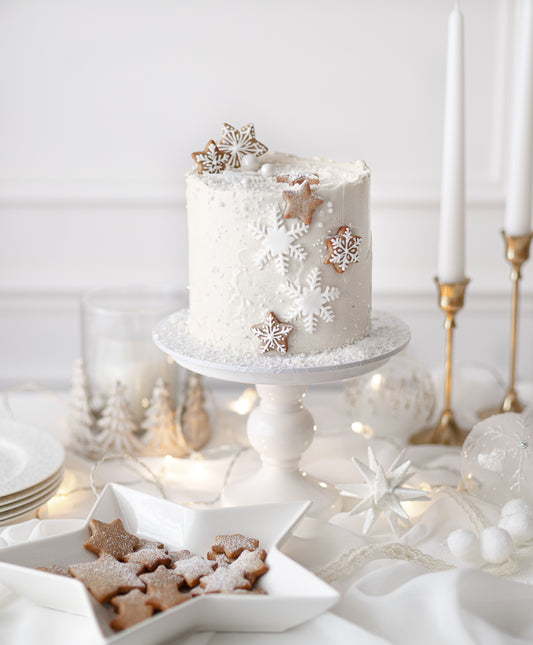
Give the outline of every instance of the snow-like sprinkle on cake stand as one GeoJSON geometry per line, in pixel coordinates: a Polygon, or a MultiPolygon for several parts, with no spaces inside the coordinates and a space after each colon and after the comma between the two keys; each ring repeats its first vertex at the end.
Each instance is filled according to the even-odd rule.
{"type": "Polygon", "coordinates": [[[326,518],[340,509],[340,497],[336,489],[307,475],[299,467],[301,457],[313,439],[314,425],[312,416],[302,403],[308,385],[340,381],[365,374],[379,368],[409,343],[410,335],[407,325],[393,315],[373,311],[371,329],[367,337],[352,345],[311,355],[253,354],[243,355],[206,346],[188,333],[188,310],[181,310],[162,320],[154,329],[153,336],[156,345],[183,367],[206,376],[235,382],[255,384],[260,400],[260,405],[250,413],[247,428],[249,441],[261,457],[262,467],[250,477],[227,486],[223,492],[223,503],[228,506],[246,504],[308,500],[313,502],[307,515],[319,518],[326,518]]]}

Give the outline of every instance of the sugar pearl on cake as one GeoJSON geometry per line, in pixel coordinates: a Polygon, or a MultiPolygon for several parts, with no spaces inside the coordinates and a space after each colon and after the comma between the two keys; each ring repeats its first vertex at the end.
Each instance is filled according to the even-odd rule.
{"type": "Polygon", "coordinates": [[[261,166],[260,172],[265,178],[269,178],[274,176],[275,172],[274,165],[270,163],[266,163],[261,166]]]}
{"type": "Polygon", "coordinates": [[[527,513],[523,512],[519,512],[512,515],[506,515],[500,519],[499,526],[507,531],[511,536],[515,544],[520,544],[533,539],[533,517],[527,513]]]}
{"type": "Polygon", "coordinates": [[[479,558],[480,550],[479,540],[476,534],[469,530],[465,529],[459,529],[450,533],[447,539],[447,544],[449,549],[453,556],[465,562],[474,562],[479,558]]]}
{"type": "Polygon", "coordinates": [[[481,555],[484,561],[491,564],[499,564],[507,560],[513,552],[514,547],[512,538],[508,531],[498,526],[492,526],[483,530],[480,536],[480,545],[481,555]]]}
{"type": "Polygon", "coordinates": [[[501,517],[509,516],[518,513],[526,513],[533,516],[533,510],[529,504],[525,500],[521,499],[511,499],[502,507],[501,512],[501,517]]]}
{"type": "Polygon", "coordinates": [[[261,165],[259,160],[256,156],[251,154],[247,154],[242,158],[241,163],[242,169],[250,171],[258,171],[261,165]]]}

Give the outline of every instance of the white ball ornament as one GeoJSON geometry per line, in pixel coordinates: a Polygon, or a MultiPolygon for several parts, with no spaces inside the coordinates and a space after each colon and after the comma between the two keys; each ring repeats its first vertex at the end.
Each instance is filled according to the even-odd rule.
{"type": "Polygon", "coordinates": [[[492,526],[483,530],[480,535],[480,548],[481,556],[485,562],[492,564],[500,564],[506,561],[510,556],[514,549],[513,541],[508,531],[498,526],[492,526]]]}
{"type": "Polygon", "coordinates": [[[409,437],[428,423],[435,404],[435,392],[430,374],[422,364],[407,356],[397,356],[381,369],[373,373],[347,381],[344,392],[346,405],[351,422],[370,428],[373,436],[390,437],[406,442],[409,437]]]}
{"type": "Polygon", "coordinates": [[[270,178],[274,176],[275,172],[274,165],[270,163],[266,163],[261,166],[261,174],[266,178],[270,178]]]}
{"type": "Polygon", "coordinates": [[[462,561],[472,563],[479,559],[480,553],[480,548],[478,536],[472,531],[465,529],[458,529],[449,534],[447,541],[448,548],[453,556],[462,561]]]}
{"type": "Polygon", "coordinates": [[[522,544],[532,539],[533,539],[533,518],[528,513],[520,512],[512,515],[507,515],[502,517],[498,525],[509,533],[515,544],[522,544]]]}
{"type": "MultiPolygon", "coordinates": [[[[506,413],[490,417],[476,424],[470,432],[463,445],[461,456],[461,475],[466,491],[494,505],[501,506],[517,498],[533,504],[533,429],[530,416],[514,413],[506,413]]],[[[517,506],[507,507],[506,513],[521,506],[519,502],[514,502],[517,506]]]]}
{"type": "Polygon", "coordinates": [[[242,158],[241,163],[241,167],[245,170],[252,171],[256,171],[260,169],[261,164],[259,160],[256,156],[251,154],[247,154],[242,158]]]}
{"type": "Polygon", "coordinates": [[[524,513],[533,516],[533,510],[530,504],[522,499],[512,499],[505,503],[501,510],[501,517],[511,516],[517,513],[524,513]]]}

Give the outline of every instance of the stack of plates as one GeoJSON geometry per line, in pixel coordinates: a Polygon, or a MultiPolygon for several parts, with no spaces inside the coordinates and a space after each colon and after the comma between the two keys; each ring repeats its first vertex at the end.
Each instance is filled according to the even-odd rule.
{"type": "Polygon", "coordinates": [[[56,492],[63,478],[65,452],[61,443],[48,433],[35,427],[4,418],[0,423],[0,524],[9,523],[44,505],[56,492]]]}

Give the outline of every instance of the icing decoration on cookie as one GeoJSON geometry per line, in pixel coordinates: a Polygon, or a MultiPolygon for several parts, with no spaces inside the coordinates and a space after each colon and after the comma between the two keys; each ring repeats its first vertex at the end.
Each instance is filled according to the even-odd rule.
{"type": "Polygon", "coordinates": [[[258,157],[267,152],[269,149],[255,138],[255,129],[253,124],[249,124],[239,129],[235,128],[228,123],[224,123],[222,129],[221,138],[218,142],[218,146],[219,150],[228,155],[229,159],[227,165],[233,168],[239,168],[242,160],[245,155],[253,155],[258,157]]]}
{"type": "Polygon", "coordinates": [[[116,596],[111,599],[111,603],[115,608],[117,612],[117,616],[111,621],[110,626],[116,630],[121,630],[132,626],[152,616],[154,612],[153,606],[145,605],[146,595],[136,588],[125,595],[116,596]]]}
{"type": "Polygon", "coordinates": [[[249,228],[255,239],[262,242],[262,247],[255,260],[257,267],[261,270],[270,260],[274,260],[275,265],[279,273],[284,274],[288,272],[289,257],[292,257],[302,262],[309,256],[301,244],[293,243],[309,231],[309,226],[300,221],[294,222],[292,226],[288,228],[278,206],[271,216],[270,226],[266,226],[255,223],[250,223],[249,228]]]}
{"type": "Polygon", "coordinates": [[[124,556],[124,561],[137,563],[143,565],[143,571],[154,571],[159,565],[163,565],[167,566],[171,564],[172,561],[168,554],[162,550],[157,548],[144,548],[124,556]]]}
{"type": "Polygon", "coordinates": [[[266,552],[264,549],[258,549],[254,551],[250,551],[246,550],[242,552],[236,560],[230,565],[230,569],[241,571],[246,578],[250,581],[252,585],[255,583],[256,579],[268,571],[269,567],[265,564],[266,552]]]}
{"type": "Polygon", "coordinates": [[[301,286],[293,284],[289,282],[283,283],[280,288],[281,292],[290,297],[293,301],[293,305],[289,315],[289,320],[294,320],[300,317],[304,319],[304,327],[307,333],[313,334],[316,330],[318,319],[321,319],[326,322],[332,322],[334,319],[334,314],[331,305],[327,304],[340,298],[340,290],[336,287],[327,287],[322,290],[322,281],[320,269],[315,266],[309,273],[306,280],[306,286],[301,286]]]}
{"type": "Polygon", "coordinates": [[[235,559],[245,550],[253,551],[259,547],[259,540],[241,535],[242,534],[234,534],[232,535],[217,535],[215,539],[215,543],[210,549],[216,553],[225,553],[228,558],[235,559]]]}
{"type": "Polygon", "coordinates": [[[328,257],[324,261],[324,263],[331,264],[338,273],[344,273],[348,266],[359,262],[360,256],[359,252],[362,236],[354,235],[348,226],[341,226],[338,230],[336,235],[327,238],[326,241],[329,253],[328,257]]]}
{"type": "Polygon", "coordinates": [[[306,179],[301,183],[291,186],[281,193],[286,202],[286,208],[284,214],[284,218],[289,218],[296,217],[308,225],[310,225],[314,211],[322,204],[324,200],[312,193],[309,181],[306,179]]]}
{"type": "Polygon", "coordinates": [[[319,176],[315,173],[307,171],[294,169],[286,173],[279,174],[276,178],[277,182],[282,183],[287,183],[291,185],[300,184],[307,180],[310,185],[317,185],[319,182],[319,176]]]}
{"type": "Polygon", "coordinates": [[[231,592],[237,589],[245,589],[249,590],[252,586],[249,580],[246,578],[241,570],[232,570],[228,567],[226,568],[219,568],[213,573],[200,579],[200,584],[206,593],[222,593],[231,592]]]}
{"type": "Polygon", "coordinates": [[[154,572],[142,574],[140,578],[146,585],[147,597],[145,603],[159,610],[163,611],[167,609],[183,602],[189,598],[189,594],[180,592],[179,589],[184,583],[184,578],[173,570],[160,565],[154,572]]]}
{"type": "Polygon", "coordinates": [[[106,523],[95,519],[90,519],[89,526],[91,533],[91,537],[85,542],[84,547],[88,550],[100,556],[104,554],[109,554],[118,560],[122,560],[126,554],[131,553],[139,547],[140,539],[126,531],[120,519],[117,519],[110,523],[106,523]]]}
{"type": "Polygon", "coordinates": [[[193,152],[191,156],[197,164],[197,171],[200,175],[201,173],[216,174],[222,172],[226,167],[229,161],[229,155],[219,149],[214,140],[210,140],[206,145],[203,151],[193,152]]]}
{"type": "Polygon", "coordinates": [[[193,556],[191,558],[179,561],[175,563],[174,570],[184,578],[188,586],[192,587],[197,585],[201,577],[212,573],[216,565],[212,562],[200,556],[193,556]]]}
{"type": "MultiPolygon", "coordinates": [[[[288,349],[288,335],[293,331],[294,327],[290,324],[279,321],[273,312],[269,312],[266,317],[265,322],[255,325],[250,328],[253,334],[260,340],[261,344],[260,348],[262,353],[272,350],[282,353],[286,353],[288,349]]],[[[213,546],[215,552],[216,550],[213,546]]]]}
{"type": "Polygon", "coordinates": [[[144,590],[145,584],[137,575],[143,566],[136,563],[122,563],[111,555],[105,554],[92,562],[70,565],[68,570],[71,575],[83,582],[90,592],[99,602],[104,603],[114,596],[122,593],[126,593],[134,589],[144,590]]]}

